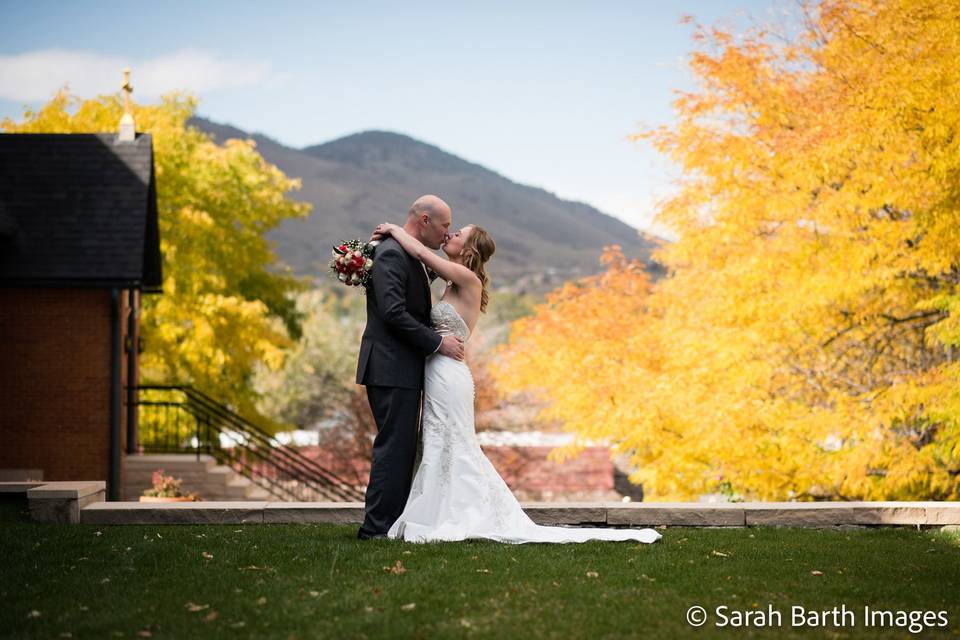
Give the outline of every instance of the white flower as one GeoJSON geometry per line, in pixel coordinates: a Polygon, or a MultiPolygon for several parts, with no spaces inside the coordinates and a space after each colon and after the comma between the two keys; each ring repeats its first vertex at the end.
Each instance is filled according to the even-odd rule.
{"type": "Polygon", "coordinates": [[[368,270],[372,268],[373,264],[373,260],[368,258],[365,263],[364,267],[368,270]]]}
{"type": "Polygon", "coordinates": [[[355,283],[359,282],[360,278],[359,274],[355,272],[351,276],[351,281],[355,283]]]}
{"type": "Polygon", "coordinates": [[[338,279],[342,282],[346,282],[347,280],[347,275],[342,273],[338,275],[338,279]]]}

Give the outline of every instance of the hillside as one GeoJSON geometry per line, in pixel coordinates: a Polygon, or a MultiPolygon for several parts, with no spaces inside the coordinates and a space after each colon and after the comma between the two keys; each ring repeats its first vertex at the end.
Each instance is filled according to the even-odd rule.
{"type": "Polygon", "coordinates": [[[263,156],[290,176],[302,179],[302,189],[291,196],[314,205],[309,218],[287,221],[268,236],[277,243],[277,254],[299,274],[326,275],[329,246],[338,240],[353,237],[367,238],[374,225],[384,221],[403,222],[408,205],[422,193],[435,193],[445,199],[453,208],[454,228],[473,222],[489,229],[497,244],[497,252],[488,269],[496,282],[523,280],[556,281],[599,270],[598,256],[604,244],[620,244],[628,256],[647,259],[658,238],[640,235],[636,229],[583,203],[562,200],[545,190],[518,184],[486,168],[409,137],[395,133],[368,131],[302,149],[289,148],[263,136],[195,117],[190,124],[213,135],[219,143],[228,138],[253,138],[263,156]]]}

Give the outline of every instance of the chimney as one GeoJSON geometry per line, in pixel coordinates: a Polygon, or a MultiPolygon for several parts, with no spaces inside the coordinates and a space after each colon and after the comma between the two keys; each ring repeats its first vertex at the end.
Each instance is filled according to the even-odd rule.
{"type": "Polygon", "coordinates": [[[130,95],[133,91],[133,87],[130,83],[130,68],[124,69],[124,83],[122,87],[124,94],[124,112],[119,125],[118,141],[123,142],[134,142],[136,135],[136,129],[131,107],[131,100],[130,95]]]}

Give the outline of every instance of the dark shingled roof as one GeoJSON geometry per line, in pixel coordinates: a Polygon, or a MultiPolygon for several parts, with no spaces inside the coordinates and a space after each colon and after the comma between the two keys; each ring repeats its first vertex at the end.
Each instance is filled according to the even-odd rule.
{"type": "Polygon", "coordinates": [[[133,142],[118,142],[115,134],[0,134],[0,286],[135,287],[158,292],[162,283],[157,208],[151,135],[139,133],[133,142]]]}

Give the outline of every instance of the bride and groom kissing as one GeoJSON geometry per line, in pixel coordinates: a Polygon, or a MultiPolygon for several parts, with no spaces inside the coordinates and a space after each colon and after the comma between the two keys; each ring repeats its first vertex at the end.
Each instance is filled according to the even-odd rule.
{"type": "Polygon", "coordinates": [[[465,359],[465,345],[488,303],[490,281],[484,267],[496,250],[491,234],[477,224],[451,231],[452,210],[441,198],[427,194],[414,201],[402,226],[386,223],[377,226],[371,239],[380,241],[375,250],[371,282],[367,290],[367,321],[360,347],[356,383],[364,385],[377,428],[365,501],[364,520],[356,536],[361,539],[386,538],[417,542],[456,541],[468,539],[485,539],[515,544],[534,542],[580,542],[590,540],[630,540],[652,543],[662,536],[652,529],[567,528],[537,525],[529,518],[479,446],[474,427],[474,380],[465,359]],[[431,305],[430,270],[447,283],[439,302],[431,305]],[[444,257],[433,252],[442,248],[444,257]]]}

